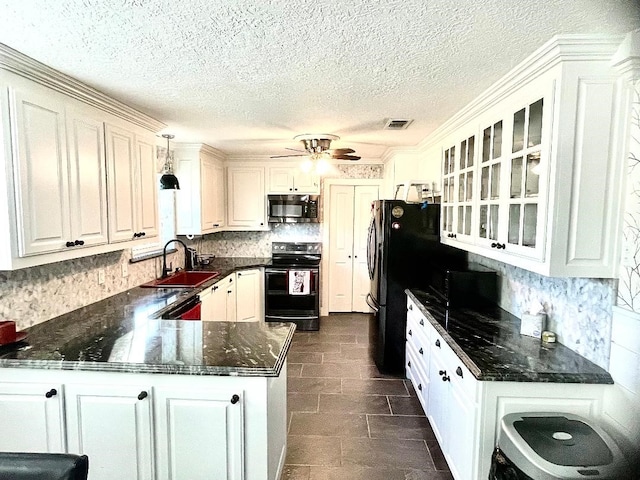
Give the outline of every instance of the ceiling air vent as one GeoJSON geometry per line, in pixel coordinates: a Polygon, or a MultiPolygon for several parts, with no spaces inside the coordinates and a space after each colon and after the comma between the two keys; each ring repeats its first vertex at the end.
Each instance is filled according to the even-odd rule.
{"type": "Polygon", "coordinates": [[[386,119],[383,129],[388,130],[402,130],[407,129],[410,124],[411,124],[413,120],[405,119],[386,119]]]}

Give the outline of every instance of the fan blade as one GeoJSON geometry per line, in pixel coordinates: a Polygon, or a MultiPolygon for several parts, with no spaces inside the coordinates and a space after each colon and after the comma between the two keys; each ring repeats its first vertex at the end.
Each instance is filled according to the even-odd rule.
{"type": "Polygon", "coordinates": [[[283,155],[271,156],[268,158],[280,158],[297,157],[303,157],[308,155],[306,154],[295,155],[291,154],[293,155],[283,155]]]}
{"type": "Polygon", "coordinates": [[[336,148],[338,149],[334,149],[330,150],[330,153],[333,155],[337,154],[338,155],[355,153],[355,150],[354,150],[350,148],[336,148]]]}
{"type": "Polygon", "coordinates": [[[303,153],[306,153],[306,151],[304,150],[289,148],[285,147],[286,151],[287,150],[303,153]]]}
{"type": "Polygon", "coordinates": [[[334,159],[343,160],[348,160],[355,161],[361,159],[361,157],[359,156],[352,155],[348,155],[344,154],[346,155],[332,155],[333,160],[334,159]]]}

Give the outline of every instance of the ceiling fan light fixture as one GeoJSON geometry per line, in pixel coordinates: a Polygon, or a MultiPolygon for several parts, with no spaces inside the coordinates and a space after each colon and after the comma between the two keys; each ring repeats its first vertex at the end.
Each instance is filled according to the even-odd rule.
{"type": "Polygon", "coordinates": [[[167,146],[166,150],[165,163],[163,169],[163,174],[160,179],[160,190],[179,190],[180,188],[178,179],[175,175],[173,171],[173,160],[170,155],[169,142],[176,136],[169,134],[162,134],[161,136],[167,139],[167,146]]]}

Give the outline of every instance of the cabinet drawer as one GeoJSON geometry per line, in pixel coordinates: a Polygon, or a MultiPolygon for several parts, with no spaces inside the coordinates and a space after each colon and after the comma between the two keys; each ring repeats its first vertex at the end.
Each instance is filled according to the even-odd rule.
{"type": "Polygon", "coordinates": [[[416,357],[416,354],[413,348],[407,348],[405,369],[407,378],[412,382],[413,387],[425,413],[427,412],[429,389],[429,382],[424,363],[416,357]]]}
{"type": "Polygon", "coordinates": [[[421,331],[425,338],[428,343],[430,334],[432,328],[427,320],[419,309],[409,298],[407,308],[407,322],[408,326],[412,321],[414,323],[416,328],[421,331]]]}
{"type": "Polygon", "coordinates": [[[434,330],[432,333],[432,340],[430,344],[432,356],[437,356],[444,367],[445,374],[441,376],[447,376],[452,386],[457,389],[471,402],[475,402],[477,397],[478,382],[472,374],[439,333],[434,330]]]}

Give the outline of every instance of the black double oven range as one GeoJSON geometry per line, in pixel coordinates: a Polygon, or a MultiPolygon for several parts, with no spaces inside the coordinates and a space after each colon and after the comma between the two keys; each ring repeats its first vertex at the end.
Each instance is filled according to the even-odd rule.
{"type": "Polygon", "coordinates": [[[322,247],[321,242],[272,242],[272,260],[270,265],[265,268],[265,321],[280,322],[294,322],[298,330],[314,331],[319,329],[320,268],[322,247]]]}

